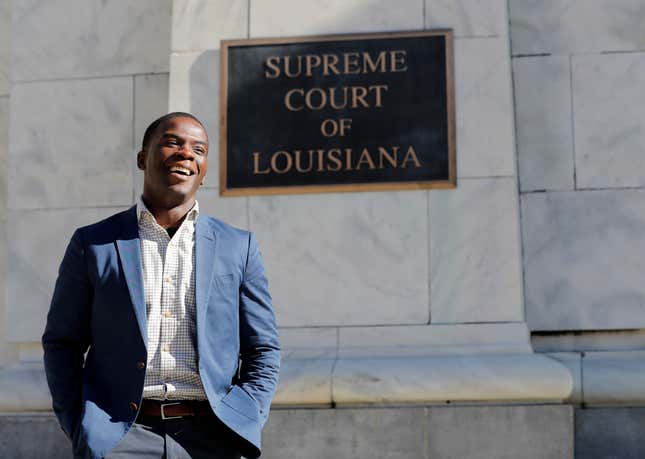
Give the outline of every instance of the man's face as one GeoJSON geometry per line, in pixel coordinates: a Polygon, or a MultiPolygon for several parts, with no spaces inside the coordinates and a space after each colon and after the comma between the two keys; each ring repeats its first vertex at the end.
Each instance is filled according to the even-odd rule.
{"type": "Polygon", "coordinates": [[[146,149],[140,152],[137,157],[138,168],[144,171],[144,196],[158,206],[173,207],[189,201],[195,198],[196,193],[203,181],[207,171],[208,140],[206,132],[200,124],[191,118],[179,117],[171,119],[160,125],[150,141],[146,149]]]}

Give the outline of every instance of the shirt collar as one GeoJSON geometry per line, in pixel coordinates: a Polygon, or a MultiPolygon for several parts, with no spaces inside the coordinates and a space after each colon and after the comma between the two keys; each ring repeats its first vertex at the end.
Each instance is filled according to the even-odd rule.
{"type": "MultiPolygon", "coordinates": [[[[139,221],[147,215],[153,219],[153,221],[156,221],[153,214],[149,210],[143,201],[142,196],[138,195],[136,202],[136,214],[139,221]]],[[[192,221],[196,220],[196,219],[199,214],[199,207],[197,199],[194,205],[189,211],[187,215],[186,220],[192,221]]]]}

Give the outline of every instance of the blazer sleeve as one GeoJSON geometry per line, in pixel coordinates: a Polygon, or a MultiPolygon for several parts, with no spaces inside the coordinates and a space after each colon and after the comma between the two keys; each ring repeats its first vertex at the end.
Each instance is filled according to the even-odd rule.
{"type": "Polygon", "coordinates": [[[42,340],[44,351],[44,361],[47,380],[51,393],[54,411],[64,432],[71,438],[81,415],[84,355],[90,343],[90,314],[92,298],[92,288],[88,276],[81,230],[79,228],[72,237],[60,266],[42,340]]]}
{"type": "Polygon", "coordinates": [[[261,419],[264,423],[268,417],[270,404],[277,387],[280,364],[280,348],[271,297],[268,288],[268,282],[261,256],[256,239],[253,233],[249,233],[246,267],[240,291],[240,350],[242,363],[238,385],[256,400],[259,405],[261,419]]]}

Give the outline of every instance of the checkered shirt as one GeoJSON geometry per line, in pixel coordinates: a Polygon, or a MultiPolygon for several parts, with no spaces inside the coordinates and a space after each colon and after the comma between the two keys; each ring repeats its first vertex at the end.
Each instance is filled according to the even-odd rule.
{"type": "Polygon", "coordinates": [[[138,227],[141,246],[145,298],[147,317],[148,355],[143,394],[144,398],[178,400],[207,400],[198,371],[196,345],[195,266],[194,236],[196,219],[199,213],[197,201],[171,239],[166,230],[160,226],[140,198],[137,202],[138,227]]]}

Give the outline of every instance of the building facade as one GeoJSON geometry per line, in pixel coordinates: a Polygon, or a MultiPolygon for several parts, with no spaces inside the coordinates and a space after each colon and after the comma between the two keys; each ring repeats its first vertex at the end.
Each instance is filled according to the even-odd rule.
{"type": "Polygon", "coordinates": [[[644,5],[636,0],[55,0],[0,0],[0,387],[0,456],[39,458],[44,444],[53,457],[68,457],[66,442],[53,417],[43,369],[40,340],[58,266],[73,229],[131,206],[143,185],[134,159],[147,123],[167,111],[190,111],[204,121],[212,143],[209,175],[199,197],[201,211],[256,233],[266,263],[284,351],[280,385],[264,440],[266,458],[449,458],[578,458],[642,457],[645,451],[645,297],[642,231],[645,227],[645,91],[644,5]],[[456,125],[457,187],[453,189],[235,197],[219,196],[217,149],[219,134],[220,40],[453,28],[456,125]]]}

